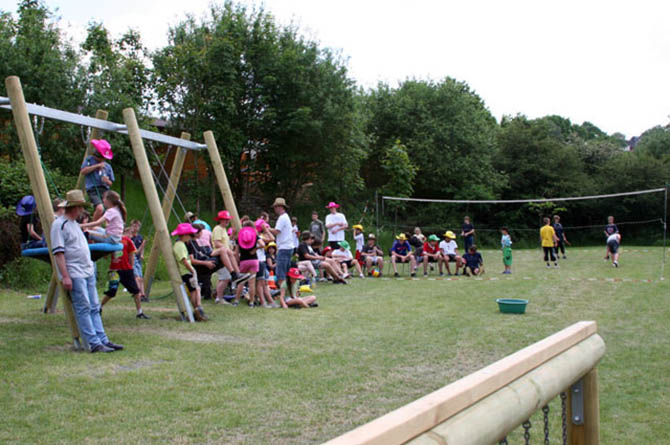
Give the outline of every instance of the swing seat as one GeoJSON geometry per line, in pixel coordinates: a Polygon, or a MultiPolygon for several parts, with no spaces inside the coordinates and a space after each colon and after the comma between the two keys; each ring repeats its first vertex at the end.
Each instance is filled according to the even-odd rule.
{"type": "MultiPolygon", "coordinates": [[[[111,253],[123,250],[123,244],[118,243],[114,244],[108,243],[96,243],[94,244],[89,244],[90,251],[92,260],[95,261],[111,253]]],[[[21,255],[25,257],[33,258],[44,261],[50,264],[51,263],[48,248],[45,247],[41,248],[34,248],[22,250],[21,255]]]]}

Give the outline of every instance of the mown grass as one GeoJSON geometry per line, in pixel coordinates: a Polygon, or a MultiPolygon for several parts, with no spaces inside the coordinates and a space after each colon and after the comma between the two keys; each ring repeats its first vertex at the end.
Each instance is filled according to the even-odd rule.
{"type": "MultiPolygon", "coordinates": [[[[105,307],[103,318],[110,338],[127,346],[125,351],[104,355],[69,352],[64,315],[41,315],[42,300],[27,300],[25,296],[45,289],[7,290],[0,293],[0,351],[2,356],[0,406],[3,413],[0,441],[6,443],[102,442],[127,443],[314,443],[324,441],[413,400],[580,320],[596,320],[608,350],[599,367],[602,443],[664,443],[670,435],[667,414],[670,410],[667,325],[670,314],[668,281],[659,281],[661,249],[634,248],[623,254],[619,270],[603,262],[601,249],[572,249],[559,270],[545,270],[538,250],[516,251],[513,277],[503,279],[498,252],[484,252],[488,280],[460,279],[456,281],[376,279],[355,280],[348,286],[321,285],[316,289],[320,308],[307,310],[266,310],[205,305],[212,322],[192,325],[175,322],[175,304],[171,296],[144,306],[152,321],[136,321],[131,300],[125,292],[105,307]],[[501,296],[530,298],[527,314],[520,316],[499,314],[494,299],[501,296]]],[[[559,443],[560,408],[552,403],[552,443],[559,443]]],[[[541,419],[535,419],[532,431],[536,442],[541,432],[541,419]]],[[[161,283],[157,295],[169,289],[161,283]]]]}

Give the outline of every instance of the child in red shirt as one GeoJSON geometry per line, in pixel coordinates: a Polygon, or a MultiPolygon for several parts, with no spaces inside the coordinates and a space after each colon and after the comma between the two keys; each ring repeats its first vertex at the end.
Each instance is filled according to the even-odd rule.
{"type": "Polygon", "coordinates": [[[428,263],[431,262],[439,263],[442,256],[441,251],[438,244],[439,238],[434,234],[429,236],[427,241],[424,243],[422,251],[423,261],[424,277],[428,276],[427,270],[428,268],[428,263]]]}
{"type": "Polygon", "coordinates": [[[141,305],[141,292],[137,285],[134,273],[134,265],[136,248],[130,237],[133,228],[129,226],[124,228],[121,244],[123,244],[123,250],[121,255],[115,254],[110,263],[109,272],[111,278],[114,273],[118,273],[119,280],[113,280],[110,278],[109,284],[109,288],[104,292],[105,296],[100,304],[103,306],[110,300],[115,297],[118,289],[119,281],[133,296],[137,311],[136,318],[148,320],[148,316],[144,314],[141,305]]]}

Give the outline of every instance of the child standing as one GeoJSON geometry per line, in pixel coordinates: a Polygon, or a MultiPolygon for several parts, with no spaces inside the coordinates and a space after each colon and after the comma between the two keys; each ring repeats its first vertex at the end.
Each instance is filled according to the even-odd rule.
{"type": "Polygon", "coordinates": [[[503,260],[504,268],[503,274],[511,274],[512,256],[512,242],[510,234],[509,236],[509,231],[507,227],[502,227],[500,230],[502,235],[501,238],[501,244],[503,260]]]}
{"type": "MultiPolygon", "coordinates": [[[[252,274],[248,280],[248,303],[250,307],[254,306],[256,291],[256,276],[259,271],[259,262],[256,254],[257,246],[264,249],[264,244],[259,238],[253,222],[247,221],[238,233],[237,243],[239,250],[239,268],[241,273],[252,274]]],[[[237,306],[243,290],[243,286],[237,286],[236,291],[236,296],[233,305],[237,306]]]]}
{"type": "Polygon", "coordinates": [[[472,224],[469,216],[465,216],[463,221],[461,235],[464,239],[464,249],[466,253],[469,252],[470,248],[474,243],[474,239],[475,229],[473,224],[472,224]]]}
{"type": "Polygon", "coordinates": [[[141,305],[141,293],[136,281],[134,271],[134,266],[136,249],[134,244],[130,237],[133,232],[132,225],[124,229],[123,235],[121,241],[123,245],[123,250],[120,256],[113,256],[109,267],[109,271],[110,277],[117,273],[120,280],[109,280],[109,288],[104,292],[105,296],[100,304],[103,306],[110,300],[115,297],[118,289],[119,282],[123,285],[134,298],[137,313],[136,318],[140,319],[149,320],[148,316],[144,314],[141,305]]]}
{"type": "Polygon", "coordinates": [[[478,276],[483,274],[483,259],[480,253],[477,252],[477,247],[473,244],[470,248],[468,252],[463,256],[464,267],[464,271],[463,273],[469,276],[473,275],[478,276]]]}
{"type": "Polygon", "coordinates": [[[117,192],[109,191],[104,194],[103,203],[106,210],[102,216],[97,220],[81,225],[81,229],[89,229],[89,241],[101,243],[119,243],[123,234],[124,225],[127,214],[125,206],[117,192]],[[106,225],[105,229],[99,228],[103,221],[106,225]]]}
{"type": "Polygon", "coordinates": [[[134,267],[134,272],[136,281],[141,293],[141,301],[148,302],[148,300],[145,294],[143,276],[143,266],[144,252],[146,241],[140,233],[142,223],[138,220],[131,221],[132,233],[131,239],[134,244],[136,249],[134,267]]]}
{"type": "Polygon", "coordinates": [[[194,314],[196,321],[207,321],[208,317],[205,314],[201,304],[200,288],[198,283],[197,274],[191,263],[186,243],[192,239],[192,235],[198,232],[188,223],[180,223],[177,227],[170,235],[179,237],[173,247],[173,253],[178,264],[180,274],[183,282],[189,290],[192,304],[195,309],[194,314]]]}
{"type": "Polygon", "coordinates": [[[554,267],[558,268],[559,266],[556,258],[554,254],[554,250],[556,246],[557,242],[557,238],[554,229],[550,224],[550,220],[547,216],[543,219],[544,225],[540,230],[541,243],[544,253],[544,260],[546,263],[547,269],[551,267],[549,259],[554,262],[554,267]]]}

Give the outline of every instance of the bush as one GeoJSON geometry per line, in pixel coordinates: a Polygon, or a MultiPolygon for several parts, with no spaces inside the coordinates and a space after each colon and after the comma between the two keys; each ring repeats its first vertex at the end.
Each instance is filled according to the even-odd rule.
{"type": "MultiPolygon", "coordinates": [[[[15,206],[22,197],[29,194],[33,194],[24,161],[11,161],[5,158],[0,158],[0,205],[6,207],[15,206]]],[[[51,198],[56,198],[59,194],[64,196],[66,191],[72,189],[76,182],[76,177],[66,176],[56,169],[45,170],[45,175],[51,198]]]]}
{"type": "Polygon", "coordinates": [[[7,263],[0,269],[0,282],[4,285],[13,289],[30,289],[33,291],[38,288],[46,290],[50,281],[52,272],[51,266],[48,263],[24,257],[19,257],[7,263]]]}
{"type": "Polygon", "coordinates": [[[5,208],[0,206],[0,231],[3,235],[3,241],[0,245],[0,268],[20,255],[20,241],[19,219],[15,212],[15,208],[5,208]]]}

